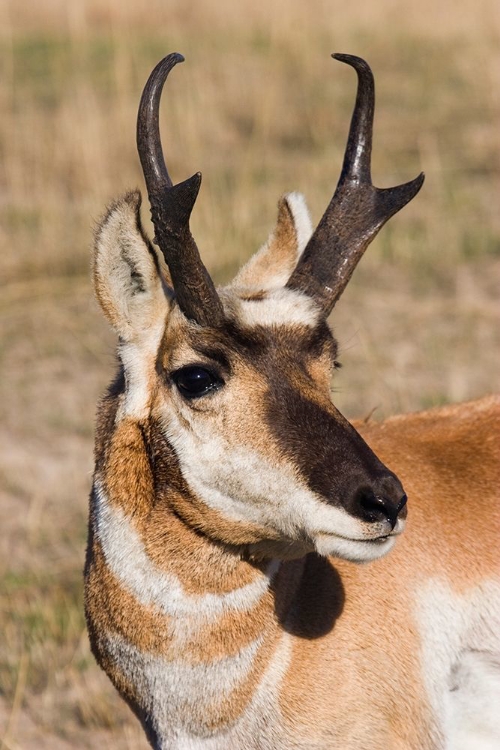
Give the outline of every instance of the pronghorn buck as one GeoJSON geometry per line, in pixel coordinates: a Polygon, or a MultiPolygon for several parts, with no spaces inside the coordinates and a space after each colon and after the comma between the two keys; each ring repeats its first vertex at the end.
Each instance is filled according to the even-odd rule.
{"type": "Polygon", "coordinates": [[[469,750],[500,749],[499,433],[499,400],[490,399],[353,427],[330,402],[330,380],[336,365],[336,343],[326,321],[366,247],[385,222],[417,194],[424,176],[390,190],[374,188],[369,175],[375,90],[371,70],[362,59],[348,55],[333,56],[357,70],[358,90],[340,181],[326,212],[314,232],[302,196],[292,193],[279,201],[277,224],[266,245],[245,265],[230,285],[217,290],[202,263],[188,224],[199,188],[200,173],[174,186],[165,167],[159,135],[159,102],[165,79],[182,57],[173,53],[157,64],[144,89],[138,115],[138,147],[148,191],[157,244],[168,265],[168,274],[161,272],[157,254],[141,227],[139,192],[129,193],[111,206],[96,233],[94,286],[102,309],[119,336],[120,372],[99,407],[86,576],[86,610],[92,647],[97,660],[140,719],[153,748],[216,749],[469,750]]]}

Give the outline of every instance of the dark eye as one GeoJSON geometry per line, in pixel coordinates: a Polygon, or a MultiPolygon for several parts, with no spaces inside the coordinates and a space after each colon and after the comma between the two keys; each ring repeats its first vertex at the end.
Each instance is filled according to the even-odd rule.
{"type": "Polygon", "coordinates": [[[220,388],[223,384],[222,380],[212,372],[204,368],[197,366],[186,366],[172,374],[172,379],[182,395],[188,399],[198,398],[220,388]]]}

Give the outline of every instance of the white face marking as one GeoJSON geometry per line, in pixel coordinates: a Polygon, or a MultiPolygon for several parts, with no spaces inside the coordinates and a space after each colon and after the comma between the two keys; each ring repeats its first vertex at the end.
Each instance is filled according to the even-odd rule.
{"type": "Polygon", "coordinates": [[[281,325],[302,325],[314,328],[318,323],[321,313],[320,309],[313,299],[295,290],[283,288],[266,291],[265,298],[258,300],[249,300],[241,299],[231,291],[221,289],[220,293],[227,315],[245,327],[281,325]]]}
{"type": "Polygon", "coordinates": [[[385,522],[367,524],[354,517],[342,508],[328,504],[306,486],[292,466],[283,457],[277,467],[264,457],[248,448],[235,447],[210,423],[194,418],[187,406],[182,420],[171,412],[165,418],[164,428],[168,439],[177,453],[183,475],[192,490],[203,502],[232,521],[251,523],[271,530],[282,539],[303,542],[305,534],[313,548],[323,555],[336,555],[350,560],[362,562],[377,559],[387,552],[394,544],[393,536],[382,541],[378,538],[390,533],[385,522]]]}
{"type": "Polygon", "coordinates": [[[139,535],[133,527],[130,521],[121,509],[110,505],[102,488],[96,479],[94,486],[96,502],[96,534],[101,544],[106,561],[111,571],[124,586],[145,606],[154,605],[164,614],[171,616],[195,616],[209,620],[230,611],[240,612],[250,610],[267,591],[271,581],[279,566],[279,562],[275,561],[269,563],[266,573],[259,575],[256,580],[240,588],[226,593],[195,595],[186,593],[176,576],[158,569],[149,558],[139,535]]]}
{"type": "Polygon", "coordinates": [[[463,595],[456,595],[444,580],[430,579],[416,594],[416,612],[422,635],[422,664],[424,681],[432,707],[440,720],[443,734],[447,740],[446,747],[452,750],[480,749],[489,750],[500,747],[500,716],[497,709],[500,704],[500,583],[488,580],[463,595]]]}

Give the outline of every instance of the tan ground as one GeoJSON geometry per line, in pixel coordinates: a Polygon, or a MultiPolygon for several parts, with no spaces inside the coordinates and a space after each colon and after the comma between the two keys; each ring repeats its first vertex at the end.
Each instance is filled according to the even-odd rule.
{"type": "Polygon", "coordinates": [[[319,219],[337,179],[354,92],[353,72],[329,60],[330,51],[345,51],[367,57],[374,69],[379,89],[373,166],[376,182],[383,186],[411,178],[422,168],[428,175],[422,194],[387,227],[368,252],[332,319],[345,364],[334,384],[334,399],[348,416],[385,415],[478,396],[498,388],[500,253],[499,185],[500,181],[500,5],[484,0],[407,3],[380,0],[351,5],[316,0],[160,2],[104,0],[46,1],[4,0],[0,5],[0,269],[2,284],[0,306],[0,750],[89,748],[136,749],[146,746],[135,720],[92,661],[87,642],[81,605],[81,574],[85,543],[86,505],[92,467],[92,434],[95,403],[114,370],[114,340],[92,298],[87,265],[92,223],[113,196],[142,183],[134,145],[135,112],[142,84],[154,63],[168,51],[181,50],[188,61],[173,73],[163,109],[164,143],[174,178],[181,179],[201,168],[205,177],[193,226],[207,264],[223,281],[265,237],[272,224],[279,194],[297,188],[307,195],[314,219],[319,219]]]}

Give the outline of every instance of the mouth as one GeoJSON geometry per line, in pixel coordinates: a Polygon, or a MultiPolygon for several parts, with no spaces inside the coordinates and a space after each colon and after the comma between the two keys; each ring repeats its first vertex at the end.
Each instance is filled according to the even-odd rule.
{"type": "Polygon", "coordinates": [[[401,535],[404,529],[404,523],[398,522],[395,528],[385,533],[374,536],[361,536],[357,537],[344,535],[329,531],[322,531],[318,532],[318,537],[335,537],[348,542],[359,543],[380,543],[397,536],[401,535]]]}
{"type": "Polygon", "coordinates": [[[396,528],[388,533],[372,537],[360,537],[356,538],[339,535],[331,532],[321,532],[315,535],[314,542],[314,546],[317,553],[323,556],[331,556],[340,558],[355,562],[369,562],[377,559],[383,556],[392,549],[398,536],[402,533],[403,528],[396,528]]]}
{"type": "Polygon", "coordinates": [[[385,541],[389,539],[397,537],[401,535],[404,529],[403,525],[399,528],[397,527],[387,534],[383,534],[372,538],[366,538],[352,539],[352,541],[362,541],[370,543],[377,543],[385,541]]]}
{"type": "Polygon", "coordinates": [[[375,545],[384,543],[394,535],[390,534],[382,535],[378,537],[367,539],[354,539],[350,541],[356,542],[360,542],[370,544],[375,544],[375,545]]]}

